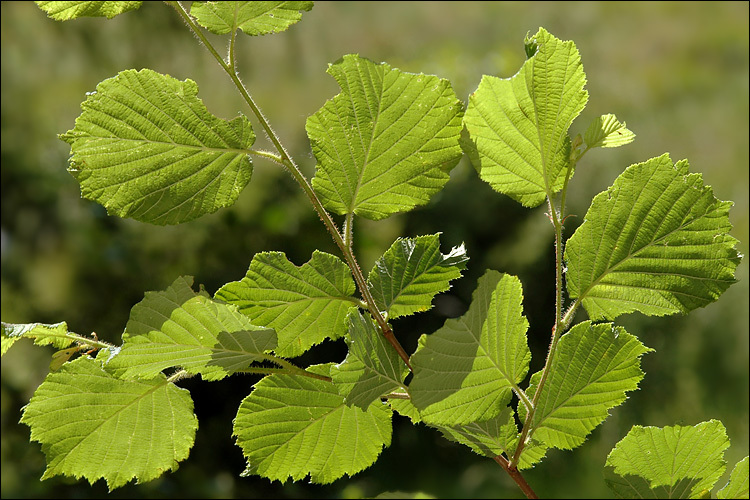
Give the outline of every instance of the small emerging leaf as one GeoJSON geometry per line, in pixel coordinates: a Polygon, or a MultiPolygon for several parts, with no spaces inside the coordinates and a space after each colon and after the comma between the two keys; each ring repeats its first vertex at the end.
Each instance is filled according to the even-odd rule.
{"type": "MultiPolygon", "coordinates": [[[[257,474],[272,480],[301,480],[309,474],[312,483],[327,484],[345,475],[353,475],[374,463],[383,448],[390,445],[392,432],[391,419],[392,412],[388,406],[376,401],[369,406],[366,412],[357,407],[348,407],[333,383],[307,377],[284,375],[270,375],[257,382],[252,393],[243,400],[234,422],[234,434],[248,461],[248,467],[243,475],[257,474]]],[[[308,371],[327,376],[331,364],[310,367],[308,371]]]]}
{"type": "Polygon", "coordinates": [[[729,446],[725,428],[720,421],[712,420],[692,426],[678,426],[661,428],[634,426],[625,438],[618,442],[607,458],[605,474],[607,484],[620,498],[642,498],[648,496],[659,498],[700,498],[705,492],[710,490],[725,470],[724,452],[729,446]]]}
{"type": "Polygon", "coordinates": [[[133,307],[123,337],[124,343],[119,353],[112,358],[107,366],[123,377],[139,377],[150,378],[167,368],[180,366],[192,374],[200,374],[204,380],[219,380],[234,372],[248,367],[251,363],[265,359],[264,352],[276,347],[276,335],[273,330],[256,326],[234,306],[214,301],[204,292],[195,293],[192,289],[192,277],[179,277],[167,290],[159,292],[146,292],[144,299],[133,307]]]}
{"type": "Polygon", "coordinates": [[[64,321],[56,324],[43,324],[39,323],[25,324],[14,324],[2,322],[1,327],[1,355],[4,355],[17,340],[23,337],[31,338],[36,345],[51,345],[57,349],[64,349],[76,341],[68,335],[67,325],[64,321]]]}
{"type": "Polygon", "coordinates": [[[464,121],[469,137],[463,138],[461,143],[481,178],[496,190],[509,196],[527,207],[535,207],[562,188],[570,156],[569,126],[586,105],[588,94],[584,89],[586,81],[577,48],[572,41],[560,41],[541,27],[533,39],[526,37],[525,44],[527,55],[533,52],[516,75],[507,80],[487,75],[483,76],[478,88],[470,97],[464,121]]]}
{"type": "Polygon", "coordinates": [[[510,401],[512,388],[522,381],[527,372],[531,355],[526,342],[527,319],[522,315],[522,287],[518,278],[489,270],[479,281],[467,313],[458,319],[449,319],[442,328],[430,335],[422,335],[419,340],[419,348],[410,360],[415,374],[409,388],[413,404],[418,408],[425,423],[436,425],[453,426],[488,420],[498,415],[510,401]]]}
{"type": "Polygon", "coordinates": [[[714,301],[735,281],[734,272],[740,258],[735,248],[736,240],[727,233],[732,228],[727,214],[733,203],[716,200],[710,187],[704,185],[700,174],[689,174],[687,160],[674,164],[666,154],[629,167],[616,179],[612,187],[595,197],[582,224],[566,244],[565,253],[568,270],[566,280],[570,297],[579,298],[592,320],[609,319],[635,311],[650,315],[685,313],[714,301]]]}
{"type": "MultiPolygon", "coordinates": [[[[623,329],[608,323],[595,325],[587,321],[576,325],[559,340],[549,375],[538,400],[532,423],[535,439],[550,447],[570,449],[581,445],[589,433],[609,416],[608,410],[622,403],[626,398],[625,393],[636,389],[644,374],[640,368],[640,357],[651,350],[623,329]]],[[[541,371],[532,375],[527,395],[532,399],[540,379],[541,371]]]]}
{"type": "Polygon", "coordinates": [[[54,20],[65,21],[83,17],[104,17],[111,19],[120,14],[140,8],[142,1],[36,1],[35,3],[54,20]]]}
{"type": "Polygon", "coordinates": [[[327,68],[343,90],[307,120],[306,129],[318,164],[312,184],[326,207],[337,214],[354,213],[375,221],[426,203],[450,180],[448,173],[460,160],[462,153],[458,143],[461,127],[462,106],[448,81],[430,75],[406,73],[355,55],[347,55],[327,68]]]}
{"type": "Polygon", "coordinates": [[[31,440],[40,442],[47,459],[47,468],[42,479],[63,475],[79,478],[84,476],[91,484],[103,477],[111,490],[122,486],[134,478],[141,483],[155,479],[165,472],[176,469],[180,461],[186,459],[193,444],[198,424],[189,392],[169,383],[163,375],[148,381],[118,379],[102,369],[99,361],[84,356],[63,366],[60,371],[50,373],[24,409],[21,422],[31,427],[31,440]]]}
{"type": "Polygon", "coordinates": [[[236,306],[256,324],[274,328],[278,336],[278,346],[275,351],[278,356],[297,357],[313,346],[327,339],[336,339],[346,332],[345,320],[349,309],[358,303],[354,298],[355,286],[351,273],[347,265],[335,256],[315,250],[310,261],[299,267],[288,261],[282,252],[263,252],[255,255],[244,278],[240,281],[228,283],[215,293],[215,297],[236,306]]]}
{"type": "Polygon", "coordinates": [[[83,197],[102,204],[110,214],[160,225],[183,223],[233,204],[250,179],[253,167],[247,155],[255,139],[249,120],[241,115],[229,121],[222,120],[209,113],[201,100],[197,98],[198,87],[192,80],[180,81],[147,69],[139,71],[127,70],[100,83],[81,105],[83,112],[76,120],[74,128],[59,137],[71,146],[70,171],[80,184],[83,197]]]}
{"type": "Polygon", "coordinates": [[[584,138],[587,148],[591,149],[597,147],[608,148],[617,147],[628,144],[635,139],[635,134],[626,127],[624,122],[620,123],[614,114],[607,114],[595,119],[585,133],[584,138]]]}
{"type": "Polygon", "coordinates": [[[435,295],[449,289],[451,280],[459,278],[468,258],[464,246],[455,247],[447,254],[440,253],[439,242],[439,234],[410,238],[399,238],[376,263],[369,275],[368,280],[371,292],[379,309],[388,313],[389,317],[393,318],[430,309],[432,300],[435,295]]]}
{"type": "Polygon", "coordinates": [[[239,28],[248,35],[264,35],[284,31],[301,19],[301,11],[308,11],[312,9],[314,1],[222,1],[220,2],[194,2],[191,7],[190,13],[195,17],[199,24],[213,33],[220,34],[232,33],[239,28]]]}

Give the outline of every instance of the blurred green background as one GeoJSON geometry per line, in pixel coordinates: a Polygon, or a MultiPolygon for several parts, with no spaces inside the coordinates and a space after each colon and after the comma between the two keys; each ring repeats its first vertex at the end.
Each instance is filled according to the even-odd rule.
{"type": "MultiPolygon", "coordinates": [[[[570,189],[568,235],[579,225],[593,195],[607,188],[625,167],[669,151],[674,161],[688,157],[693,172],[700,172],[719,198],[736,202],[730,215],[741,253],[748,255],[748,2],[503,3],[465,2],[320,2],[286,33],[258,38],[241,36],[239,63],[245,83],[307,175],[313,176],[314,163],[304,129],[304,120],[340,90],[324,69],[346,53],[356,53],[407,71],[430,73],[449,79],[463,101],[474,90],[483,74],[511,77],[524,61],[523,36],[543,26],[557,37],[577,43],[588,79],[589,104],[571,130],[580,133],[596,115],[613,112],[637,134],[635,143],[619,149],[593,151],[580,163],[570,189]]],[[[66,170],[69,147],[55,136],[73,127],[86,92],[123,69],[145,67],[199,83],[199,95],[214,114],[227,119],[247,111],[225,75],[166,5],[147,1],[140,10],[112,19],[85,19],[62,23],[50,20],[31,2],[2,2],[2,321],[19,323],[68,321],[69,329],[118,343],[130,309],[149,290],[165,289],[178,275],[192,275],[212,293],[225,282],[242,278],[254,252],[281,249],[297,266],[307,261],[315,248],[337,254],[336,248],[292,179],[267,161],[257,159],[253,180],[233,207],[181,226],[158,227],[107,216],[104,208],[80,198],[78,186],[66,170]]],[[[718,302],[684,317],[650,318],[632,314],[617,321],[657,351],[644,357],[645,380],[579,450],[549,452],[546,460],[525,475],[539,495],[577,498],[610,496],[601,475],[607,453],[632,425],[691,425],[713,418],[724,421],[732,444],[726,455],[730,469],[748,453],[748,268],[746,259],[737,270],[738,280],[718,302]]],[[[440,437],[438,433],[395,416],[393,442],[371,469],[325,486],[238,477],[246,465],[231,436],[232,417],[257,378],[235,377],[219,383],[184,382],[193,395],[200,426],[190,458],[176,472],[149,483],[117,489],[110,498],[360,498],[388,490],[421,491],[443,498],[498,498],[523,496],[496,463],[440,437]]],[[[376,223],[358,222],[356,236],[360,263],[366,271],[396,237],[442,232],[443,252],[465,241],[470,259],[468,272],[447,293],[437,297],[432,312],[396,321],[395,329],[407,350],[414,350],[418,336],[465,312],[479,277],[488,267],[518,275],[523,283],[534,372],[542,366],[552,320],[554,270],[551,231],[542,208],[527,210],[484,185],[464,158],[452,174],[452,182],[425,207],[376,223]]],[[[19,424],[20,410],[47,373],[51,351],[19,341],[2,360],[2,498],[101,498],[107,487],[59,477],[39,482],[46,465],[39,444],[29,442],[29,428],[19,424]]],[[[340,342],[321,345],[299,360],[302,364],[343,359],[346,350],[340,342]]],[[[212,37],[220,48],[227,44],[219,37],[212,37]]]]}

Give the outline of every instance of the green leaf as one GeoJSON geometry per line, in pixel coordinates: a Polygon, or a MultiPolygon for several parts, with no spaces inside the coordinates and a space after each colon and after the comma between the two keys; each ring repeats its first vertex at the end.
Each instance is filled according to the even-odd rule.
{"type": "Polygon", "coordinates": [[[250,317],[254,324],[274,328],[278,336],[277,356],[297,357],[313,346],[328,338],[335,339],[343,335],[346,330],[345,320],[349,309],[359,303],[353,296],[355,287],[349,268],[338,257],[315,250],[310,261],[299,267],[288,261],[282,252],[264,252],[255,255],[244,278],[240,281],[228,283],[215,293],[215,297],[238,307],[241,312],[250,317]]]}
{"type": "Polygon", "coordinates": [[[430,75],[406,73],[355,55],[346,55],[327,69],[343,90],[307,120],[306,129],[318,164],[312,184],[326,207],[337,214],[354,213],[375,221],[428,202],[431,196],[441,190],[449,178],[448,173],[463,156],[458,141],[461,128],[462,106],[448,81],[430,75]]]}
{"type": "Polygon", "coordinates": [[[345,396],[345,400],[348,405],[354,405],[366,410],[372,402],[384,395],[396,390],[404,391],[403,379],[408,372],[408,368],[396,351],[386,340],[370,317],[365,317],[355,308],[351,308],[347,319],[349,324],[347,340],[349,352],[344,362],[331,368],[331,376],[341,395],[345,396]]]}
{"type": "MultiPolygon", "coordinates": [[[[506,407],[498,416],[483,422],[474,422],[459,426],[437,426],[447,439],[466,445],[476,453],[491,458],[504,454],[508,458],[513,456],[517,447],[519,436],[514,416],[515,412],[510,407],[506,407]]],[[[547,447],[533,441],[526,445],[517,465],[519,469],[526,469],[530,468],[544,457],[547,447]]]]}
{"type": "Polygon", "coordinates": [[[413,404],[419,409],[424,422],[436,425],[459,425],[492,419],[510,402],[511,391],[526,375],[531,357],[526,340],[527,321],[522,314],[522,287],[518,278],[490,270],[480,279],[467,314],[457,319],[450,319],[435,333],[420,337],[418,350],[411,358],[414,376],[409,388],[413,404]]]}
{"type": "Polygon", "coordinates": [[[219,380],[236,371],[247,368],[252,362],[265,360],[264,352],[276,347],[276,333],[272,330],[256,326],[234,306],[214,301],[204,292],[195,293],[192,288],[193,277],[180,277],[164,292],[146,292],[144,299],[133,307],[123,337],[123,345],[119,353],[112,358],[108,365],[121,377],[131,378],[135,377],[152,378],[167,368],[180,366],[192,374],[200,374],[204,380],[219,380]]]}
{"type": "Polygon", "coordinates": [[[249,35],[264,35],[284,31],[300,20],[302,15],[300,11],[308,11],[312,9],[314,1],[254,1],[238,2],[223,1],[221,2],[194,2],[191,7],[190,13],[194,16],[200,25],[217,34],[225,34],[235,32],[238,28],[249,35]]]}
{"type": "Polygon", "coordinates": [[[746,457],[737,463],[730,476],[729,481],[725,487],[718,491],[717,498],[721,499],[744,498],[748,498],[750,495],[748,480],[749,472],[749,458],[746,457]]]}
{"type": "Polygon", "coordinates": [[[76,341],[69,336],[66,323],[62,322],[54,324],[43,324],[39,323],[23,324],[15,324],[2,322],[1,327],[1,355],[5,354],[16,341],[23,337],[31,338],[36,345],[51,345],[58,349],[64,349],[76,341]]]}
{"type": "Polygon", "coordinates": [[[635,138],[635,134],[627,128],[625,123],[620,123],[614,114],[607,114],[595,119],[585,132],[584,141],[589,149],[597,147],[608,148],[617,147],[631,143],[635,138]]]}
{"type": "Polygon", "coordinates": [[[577,48],[572,41],[561,42],[541,27],[534,37],[525,41],[528,56],[533,48],[533,56],[528,59],[517,74],[508,80],[484,75],[478,88],[470,97],[464,121],[469,137],[463,138],[461,143],[481,177],[497,191],[505,194],[528,207],[535,207],[562,188],[569,160],[570,150],[569,127],[586,105],[588,94],[584,89],[586,81],[577,48]]]}
{"type": "Polygon", "coordinates": [[[607,484],[620,498],[642,498],[646,496],[660,498],[699,498],[711,489],[724,472],[726,465],[723,456],[729,443],[724,426],[720,421],[712,420],[692,426],[678,426],[661,428],[634,426],[625,438],[620,441],[610,453],[606,460],[605,479],[607,484]]]}
{"type": "Polygon", "coordinates": [[[191,80],[180,81],[147,69],[139,71],[127,70],[100,83],[81,105],[83,112],[76,120],[74,128],[59,137],[71,145],[70,171],[80,184],[83,197],[104,205],[110,214],[161,225],[183,223],[233,204],[250,179],[253,167],[247,154],[255,139],[249,120],[241,115],[230,121],[225,121],[211,115],[197,96],[198,86],[191,80]]]}
{"type": "Polygon", "coordinates": [[[410,399],[403,399],[389,398],[388,402],[393,410],[394,410],[400,415],[409,418],[413,424],[421,423],[422,421],[418,409],[413,404],[410,399]]]}
{"type": "Polygon", "coordinates": [[[86,357],[81,357],[47,376],[23,411],[21,422],[31,427],[31,440],[40,442],[47,459],[47,468],[42,479],[60,475],[86,478],[91,484],[104,477],[110,490],[121,487],[134,478],[141,483],[157,478],[166,471],[175,470],[179,462],[186,459],[193,444],[198,423],[193,411],[193,403],[188,391],[177,387],[161,376],[152,380],[119,380],[102,369],[99,361],[86,357]]]}
{"type": "MultiPolygon", "coordinates": [[[[248,461],[248,468],[244,474],[257,474],[272,480],[285,481],[289,478],[300,480],[309,475],[312,482],[320,484],[329,483],[345,475],[352,475],[370,466],[391,442],[391,409],[377,400],[365,411],[347,405],[332,383],[312,378],[286,375],[270,375],[257,382],[252,393],[242,401],[234,422],[234,434],[248,461]]],[[[327,376],[331,364],[311,367],[308,371],[327,376]]]]}
{"type": "Polygon", "coordinates": [[[449,282],[460,277],[468,260],[464,246],[455,247],[447,254],[441,254],[439,246],[439,233],[411,238],[397,239],[384,255],[378,260],[369,274],[368,280],[371,292],[379,309],[387,312],[391,318],[412,314],[430,309],[432,300],[435,295],[450,289],[449,282]]]}
{"type": "Polygon", "coordinates": [[[142,1],[36,1],[35,3],[51,18],[55,20],[62,21],[70,20],[82,17],[106,17],[110,20],[117,15],[140,8],[142,1]]]}
{"type": "MultiPolygon", "coordinates": [[[[644,374],[640,368],[640,357],[645,353],[652,351],[622,328],[609,323],[595,324],[587,321],[576,325],[559,340],[551,369],[538,401],[532,421],[534,438],[550,447],[570,449],[582,445],[587,435],[609,415],[608,410],[625,402],[625,393],[636,389],[644,374]]],[[[542,372],[537,372],[531,378],[527,396],[533,398],[542,372]]]]}
{"type": "Polygon", "coordinates": [[[567,243],[565,253],[567,264],[567,286],[570,297],[580,299],[592,320],[613,319],[619,315],[637,311],[649,315],[685,313],[714,301],[734,282],[734,272],[740,258],[734,247],[736,240],[727,233],[732,228],[727,215],[732,203],[716,200],[710,187],[704,185],[700,174],[688,174],[687,160],[674,164],[666,154],[629,167],[616,179],[613,186],[595,197],[581,225],[567,243]]]}

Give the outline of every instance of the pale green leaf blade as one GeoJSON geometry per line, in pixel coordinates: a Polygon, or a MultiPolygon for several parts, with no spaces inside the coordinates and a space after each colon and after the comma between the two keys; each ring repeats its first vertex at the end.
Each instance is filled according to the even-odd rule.
{"type": "Polygon", "coordinates": [[[569,126],[586,105],[588,94],[584,89],[586,81],[577,48],[572,41],[563,42],[541,28],[533,38],[537,50],[514,77],[505,79],[484,75],[478,88],[470,97],[464,121],[469,137],[462,140],[462,145],[482,178],[494,189],[509,196],[527,207],[535,207],[562,188],[570,154],[569,126]]]}
{"type": "MultiPolygon", "coordinates": [[[[257,474],[272,480],[301,480],[309,474],[312,482],[321,484],[329,483],[345,475],[353,475],[374,463],[383,448],[390,445],[392,429],[390,408],[378,401],[369,406],[366,412],[357,407],[347,406],[334,384],[313,378],[284,375],[274,375],[266,377],[256,384],[252,393],[242,401],[234,422],[234,435],[248,462],[247,474],[257,474]]],[[[312,367],[307,371],[327,375],[331,364],[312,367]]]]}
{"type": "Polygon", "coordinates": [[[423,335],[419,340],[420,347],[411,359],[414,377],[408,388],[414,403],[426,423],[437,425],[461,425],[493,418],[509,403],[512,388],[522,381],[528,370],[530,355],[526,340],[527,320],[522,314],[522,287],[518,278],[490,270],[480,279],[468,311],[460,318],[447,320],[443,327],[431,335],[423,335]]]}
{"type": "Polygon", "coordinates": [[[92,484],[100,478],[105,479],[111,491],[134,479],[141,483],[153,480],[166,471],[175,470],[179,462],[186,459],[193,444],[198,423],[193,411],[193,403],[188,391],[177,387],[163,376],[150,380],[119,380],[102,369],[99,361],[85,356],[63,366],[59,372],[50,373],[24,409],[21,422],[31,426],[31,440],[40,442],[47,459],[47,468],[42,479],[60,475],[85,478],[92,484]]]}
{"type": "Polygon", "coordinates": [[[741,258],[735,248],[736,240],[727,233],[732,228],[727,215],[732,203],[716,200],[710,187],[704,185],[700,174],[689,174],[686,160],[674,164],[667,154],[629,167],[615,181],[612,187],[595,197],[582,224],[566,244],[567,286],[570,297],[579,299],[592,319],[613,319],[619,315],[637,311],[649,315],[685,313],[714,301],[735,281],[734,272],[741,258]]]}
{"type": "Polygon", "coordinates": [[[709,491],[725,470],[724,451],[730,446],[724,425],[717,419],[691,426],[676,426],[663,428],[634,426],[625,438],[618,442],[607,458],[607,485],[620,496],[626,498],[641,498],[644,494],[644,487],[653,490],[651,494],[660,498],[699,498],[709,491]]]}
{"type": "Polygon", "coordinates": [[[167,368],[180,366],[192,374],[200,374],[204,380],[218,380],[247,367],[254,362],[265,360],[264,352],[276,347],[276,335],[273,330],[256,326],[234,306],[214,301],[204,292],[195,293],[192,289],[192,277],[179,277],[163,292],[146,292],[144,299],[133,307],[123,337],[124,342],[120,352],[109,361],[108,366],[121,377],[130,378],[136,377],[151,378],[167,368]]]}
{"type": "Polygon", "coordinates": [[[717,498],[722,499],[737,499],[742,498],[747,499],[750,495],[750,491],[748,479],[749,473],[749,458],[746,457],[737,463],[730,476],[729,481],[726,486],[717,492],[717,498]]]}
{"type": "Polygon", "coordinates": [[[183,223],[233,204],[250,179],[253,167],[247,154],[255,139],[250,122],[241,115],[230,121],[220,119],[209,113],[202,101],[197,97],[198,87],[192,80],[181,81],[148,69],[122,71],[116,76],[100,83],[81,105],[83,112],[76,120],[74,128],[59,137],[71,145],[70,171],[80,184],[83,197],[101,203],[111,214],[161,225],[183,223]]]}
{"type": "Polygon", "coordinates": [[[312,9],[314,1],[223,1],[221,2],[194,2],[191,7],[191,13],[201,26],[216,34],[225,34],[233,32],[239,28],[248,35],[262,35],[280,32],[285,30],[300,20],[302,15],[301,11],[308,11],[312,9]]]}
{"type": "Polygon", "coordinates": [[[446,439],[466,445],[475,453],[491,458],[503,454],[511,457],[516,447],[518,430],[515,422],[513,408],[505,407],[500,414],[493,418],[482,422],[474,422],[459,426],[437,426],[446,439]]]}
{"type": "Polygon", "coordinates": [[[140,8],[142,1],[36,1],[35,3],[51,18],[60,21],[70,20],[82,17],[104,17],[111,19],[120,14],[140,8]]]}
{"type": "Polygon", "coordinates": [[[451,280],[459,278],[468,260],[464,246],[455,247],[447,254],[440,253],[439,234],[408,238],[399,238],[375,264],[368,277],[368,283],[376,304],[381,311],[386,311],[391,318],[407,315],[427,310],[432,307],[432,300],[435,295],[449,289],[451,280]]]}
{"type": "Polygon", "coordinates": [[[348,405],[354,405],[366,410],[372,402],[384,395],[396,390],[404,391],[403,380],[408,371],[405,363],[380,332],[372,319],[361,314],[357,308],[351,308],[347,320],[349,325],[347,339],[349,352],[344,362],[331,368],[331,376],[341,395],[345,396],[345,400],[348,405]]]}
{"type": "Polygon", "coordinates": [[[347,55],[327,69],[343,90],[307,120],[306,129],[318,164],[312,184],[326,207],[337,214],[354,213],[375,221],[426,204],[432,195],[441,190],[449,178],[448,172],[457,164],[462,155],[458,141],[461,128],[462,106],[448,81],[430,75],[406,73],[355,55],[347,55]]]}
{"type": "Polygon", "coordinates": [[[338,257],[316,250],[310,260],[299,268],[287,260],[285,254],[278,252],[264,252],[255,255],[244,278],[240,281],[228,283],[215,293],[215,297],[228,303],[235,305],[257,325],[274,328],[278,336],[278,347],[274,350],[278,356],[292,357],[299,356],[312,346],[326,339],[336,339],[346,333],[346,316],[349,309],[359,303],[354,297],[355,285],[349,268],[338,257]]]}
{"type": "Polygon", "coordinates": [[[617,147],[631,143],[635,138],[635,134],[627,128],[624,122],[620,123],[614,114],[607,114],[596,118],[588,128],[584,135],[584,139],[587,149],[598,147],[607,148],[617,147]]]}
{"type": "Polygon", "coordinates": [[[413,424],[421,423],[422,420],[418,410],[413,404],[410,399],[390,398],[389,397],[388,402],[393,410],[394,410],[400,415],[409,418],[413,424]]]}
{"type": "MultiPolygon", "coordinates": [[[[609,416],[608,410],[625,402],[627,391],[635,390],[644,375],[640,368],[640,357],[652,349],[646,347],[635,337],[624,330],[609,323],[595,324],[587,321],[576,325],[559,340],[552,367],[538,400],[532,423],[535,438],[550,447],[571,449],[581,445],[589,433],[609,416]]],[[[532,376],[527,395],[531,398],[534,394],[539,381],[541,371],[532,376]]]]}
{"type": "Polygon", "coordinates": [[[74,343],[75,339],[69,336],[66,322],[62,322],[54,324],[43,324],[39,323],[25,324],[15,324],[2,322],[1,326],[2,336],[1,334],[2,345],[1,352],[3,356],[13,344],[21,338],[25,337],[33,339],[34,343],[38,345],[51,345],[59,350],[67,347],[74,343]]]}

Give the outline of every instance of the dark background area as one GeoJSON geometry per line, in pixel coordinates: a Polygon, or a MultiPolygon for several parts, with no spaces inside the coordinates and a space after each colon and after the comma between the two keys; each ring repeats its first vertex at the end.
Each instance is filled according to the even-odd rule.
{"type": "MultiPolygon", "coordinates": [[[[252,38],[239,34],[239,66],[246,85],[306,174],[312,178],[315,164],[304,129],[305,120],[340,90],[324,69],[346,53],[356,53],[406,71],[430,73],[449,79],[464,102],[485,74],[510,78],[524,62],[523,37],[543,26],[559,38],[576,42],[588,79],[589,103],[570,131],[581,134],[594,117],[612,112],[638,135],[633,145],[590,152],[579,165],[570,187],[568,235],[579,225],[593,196],[608,187],[626,166],[669,152],[674,162],[686,157],[719,199],[735,201],[730,217],[740,253],[748,254],[748,2],[594,2],[504,3],[466,2],[320,2],[286,33],[252,38]]],[[[100,205],[81,199],[77,183],[66,171],[69,147],[55,136],[72,128],[87,91],[122,70],[147,68],[199,83],[199,95],[212,113],[229,120],[240,111],[251,116],[225,75],[169,8],[159,2],[146,2],[140,10],[116,17],[54,22],[31,2],[2,2],[2,281],[1,320],[14,323],[67,321],[70,329],[118,343],[131,308],[149,290],[163,290],[179,275],[192,275],[212,293],[226,282],[241,279],[256,251],[279,250],[299,266],[316,250],[339,253],[296,183],[276,165],[256,158],[253,178],[234,206],[181,226],[160,227],[108,216],[100,205]]],[[[606,455],[633,425],[691,425],[713,418],[723,420],[732,443],[722,487],[735,463],[748,453],[748,265],[745,259],[737,270],[738,281],[717,302],[683,317],[649,318],[634,313],[616,321],[657,351],[643,358],[644,380],[581,447],[571,452],[552,450],[541,464],[524,475],[540,496],[577,497],[611,496],[601,476],[606,455]]],[[[178,471],[142,485],[129,485],[108,495],[112,498],[361,498],[389,490],[422,491],[443,498],[498,498],[523,496],[497,464],[441,437],[436,431],[395,416],[393,442],[371,469],[325,486],[238,477],[246,465],[231,436],[232,417],[258,377],[240,376],[213,383],[189,380],[179,384],[191,390],[200,424],[195,446],[178,471]]],[[[428,313],[397,320],[394,327],[406,350],[412,352],[420,334],[434,332],[447,318],[464,314],[479,277],[488,267],[520,276],[524,289],[524,309],[530,323],[531,373],[542,367],[553,319],[554,281],[552,230],[542,208],[527,210],[481,182],[465,157],[452,173],[451,182],[424,207],[377,223],[357,220],[355,240],[360,263],[366,271],[397,237],[442,232],[443,253],[464,241],[470,258],[467,271],[428,313]]],[[[39,443],[29,443],[29,427],[19,424],[20,412],[47,373],[52,350],[19,341],[2,359],[2,498],[102,498],[107,485],[57,477],[40,482],[46,464],[39,443]]],[[[301,364],[343,360],[345,345],[327,342],[298,360],[301,364]]],[[[221,37],[211,36],[218,48],[227,46],[221,37]]]]}

